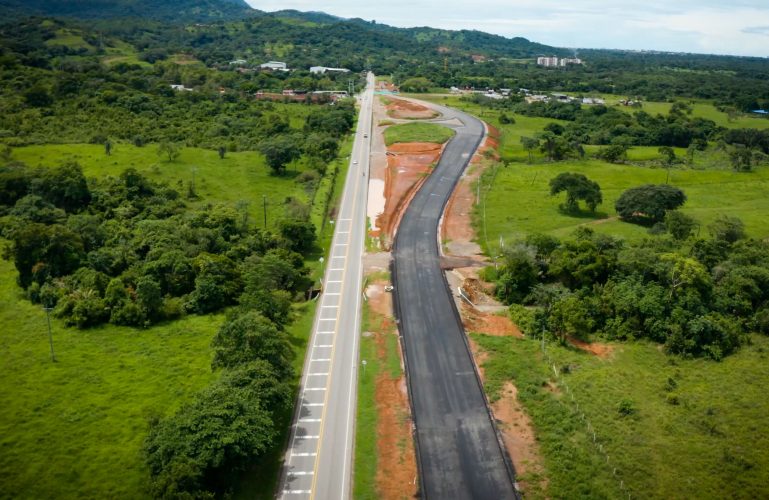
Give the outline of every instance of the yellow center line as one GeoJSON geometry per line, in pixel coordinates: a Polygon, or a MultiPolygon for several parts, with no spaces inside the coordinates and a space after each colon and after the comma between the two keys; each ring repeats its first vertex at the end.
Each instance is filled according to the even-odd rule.
{"type": "MultiPolygon", "coordinates": [[[[339,319],[341,315],[342,307],[339,307],[336,318],[336,326],[333,338],[333,345],[331,355],[331,360],[326,387],[318,442],[316,450],[317,453],[314,465],[314,472],[310,492],[310,498],[315,499],[318,467],[321,455],[320,451],[322,447],[328,402],[329,398],[331,381],[333,377],[336,346],[340,328],[340,324],[339,319]]],[[[353,194],[353,198],[351,206],[350,234],[344,259],[347,264],[352,243],[352,230],[354,219],[355,209],[357,205],[358,194],[360,190],[356,187],[353,194]]],[[[348,179],[351,175],[357,184],[361,181],[352,173],[354,164],[351,163],[348,172],[348,179]]],[[[345,264],[341,281],[344,287],[346,277],[349,266],[345,264]]],[[[342,294],[339,304],[342,305],[342,294]]]]}

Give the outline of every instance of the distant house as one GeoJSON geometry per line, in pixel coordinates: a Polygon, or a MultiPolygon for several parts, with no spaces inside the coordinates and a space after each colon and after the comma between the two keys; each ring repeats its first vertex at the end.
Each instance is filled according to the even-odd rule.
{"type": "Polygon", "coordinates": [[[564,103],[569,102],[573,100],[573,98],[565,94],[557,93],[552,93],[551,96],[555,101],[564,103]]]}
{"type": "Polygon", "coordinates": [[[192,88],[188,88],[183,85],[177,84],[172,84],[170,85],[171,89],[172,89],[176,91],[193,91],[193,89],[192,88]]]}
{"type": "Polygon", "coordinates": [[[588,105],[603,105],[605,104],[605,100],[601,98],[587,97],[586,97],[582,99],[582,103],[588,105]]]}
{"type": "Polygon", "coordinates": [[[336,72],[347,73],[351,70],[344,68],[337,68],[318,66],[309,67],[312,74],[324,74],[328,72],[336,72]]]}
{"type": "Polygon", "coordinates": [[[248,64],[246,63],[248,62],[244,59],[236,59],[229,62],[230,65],[241,66],[248,64]]]}
{"type": "Polygon", "coordinates": [[[260,69],[264,70],[277,71],[289,71],[285,62],[277,61],[269,61],[260,65],[260,69]]]}

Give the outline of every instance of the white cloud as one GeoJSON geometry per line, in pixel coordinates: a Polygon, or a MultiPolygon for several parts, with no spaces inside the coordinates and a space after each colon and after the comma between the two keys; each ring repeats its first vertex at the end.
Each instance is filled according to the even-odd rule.
{"type": "Polygon", "coordinates": [[[390,0],[385,5],[349,0],[328,0],[321,8],[317,2],[306,0],[247,0],[256,8],[268,11],[285,9],[320,10],[342,17],[358,17],[402,27],[423,26],[450,29],[475,29],[505,36],[523,36],[533,41],[557,46],[641,49],[765,56],[769,56],[769,47],[766,37],[769,32],[769,4],[764,0],[730,0],[727,5],[721,0],[648,0],[642,3],[621,0],[609,3],[605,0],[574,0],[569,3],[557,0],[443,0],[438,9],[433,1],[407,0],[390,0]]]}

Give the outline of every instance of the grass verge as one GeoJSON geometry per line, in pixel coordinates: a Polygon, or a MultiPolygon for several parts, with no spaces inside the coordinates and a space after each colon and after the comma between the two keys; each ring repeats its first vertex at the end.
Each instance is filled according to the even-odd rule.
{"type": "Polygon", "coordinates": [[[385,139],[385,143],[389,146],[396,143],[421,142],[425,142],[442,144],[449,140],[454,134],[453,130],[436,124],[415,122],[387,127],[384,133],[385,139]]]}

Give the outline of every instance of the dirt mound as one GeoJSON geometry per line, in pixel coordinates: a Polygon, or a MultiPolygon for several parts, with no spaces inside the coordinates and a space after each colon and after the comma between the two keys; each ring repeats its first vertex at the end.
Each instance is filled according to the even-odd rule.
{"type": "Polygon", "coordinates": [[[425,106],[413,102],[400,99],[390,99],[390,103],[386,107],[388,116],[398,119],[430,119],[439,116],[439,113],[425,106]]]}
{"type": "Polygon", "coordinates": [[[520,330],[511,320],[506,314],[499,315],[480,311],[463,301],[460,309],[463,325],[468,332],[482,333],[487,335],[496,336],[513,336],[523,338],[523,334],[520,330]]]}

